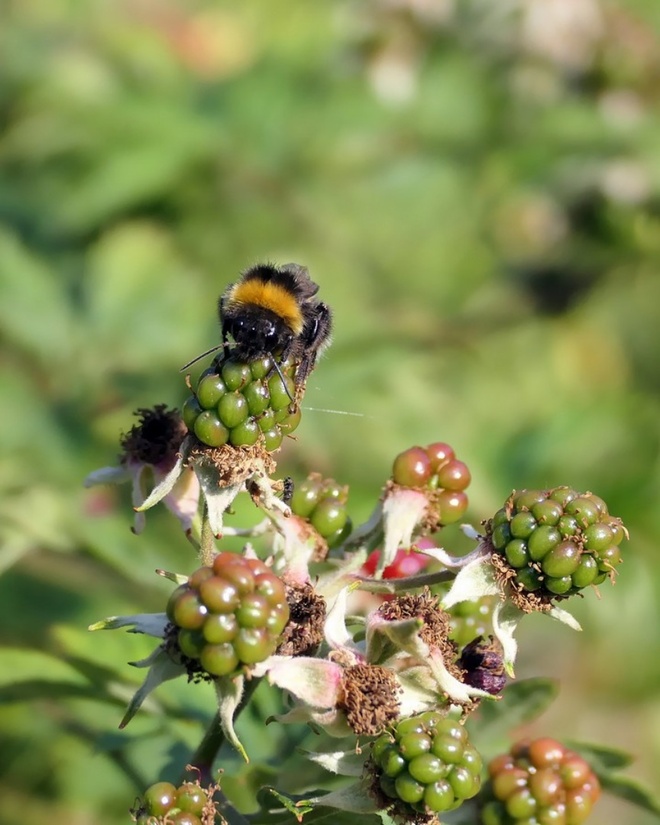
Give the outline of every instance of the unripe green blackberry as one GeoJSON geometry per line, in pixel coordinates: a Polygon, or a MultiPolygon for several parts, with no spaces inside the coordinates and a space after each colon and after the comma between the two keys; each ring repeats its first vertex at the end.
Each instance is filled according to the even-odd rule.
{"type": "Polygon", "coordinates": [[[521,594],[533,592],[547,600],[576,593],[592,584],[599,584],[607,578],[613,579],[616,567],[621,561],[619,543],[628,535],[620,519],[609,515],[604,501],[590,492],[582,494],[566,486],[545,490],[524,490],[513,493],[504,505],[486,525],[487,533],[495,553],[501,560],[499,566],[521,594]]]}
{"type": "Polygon", "coordinates": [[[188,428],[206,446],[218,447],[228,444],[236,446],[250,446],[262,441],[267,452],[278,450],[284,436],[294,431],[300,423],[301,413],[297,401],[292,401],[296,396],[295,365],[286,361],[279,366],[285,380],[275,371],[273,361],[268,356],[249,363],[240,362],[231,357],[216,361],[201,374],[194,393],[185,402],[182,409],[182,417],[188,428]]]}
{"type": "Polygon", "coordinates": [[[475,601],[463,601],[452,606],[447,611],[450,617],[450,630],[449,637],[460,649],[478,637],[487,635],[492,632],[492,615],[494,604],[494,597],[487,596],[475,601]]]}
{"type": "Polygon", "coordinates": [[[137,809],[130,811],[138,825],[151,825],[162,822],[174,825],[202,825],[202,820],[207,823],[209,816],[213,816],[214,808],[212,799],[219,787],[216,783],[204,788],[198,780],[183,782],[178,788],[168,782],[157,782],[148,788],[137,809]]]}
{"type": "Polygon", "coordinates": [[[290,617],[284,583],[261,561],[226,552],[216,555],[212,566],[199,568],[190,576],[188,581],[173,592],[167,606],[167,616],[177,630],[178,648],[185,657],[199,662],[203,670],[213,676],[224,676],[234,674],[243,666],[263,661],[275,651],[281,634],[290,617]]]}
{"type": "Polygon", "coordinates": [[[341,544],[350,533],[352,525],[347,513],[348,487],[339,485],[332,479],[323,479],[319,473],[311,473],[305,481],[295,487],[290,504],[294,514],[309,521],[316,531],[327,543],[330,548],[341,544]]]}
{"type": "Polygon", "coordinates": [[[509,754],[498,755],[488,766],[489,780],[484,789],[481,816],[482,825],[522,825],[526,823],[556,823],[560,825],[581,825],[587,818],[600,794],[600,786],[597,778],[586,761],[553,739],[542,738],[532,741],[525,741],[515,744],[509,754]]]}
{"type": "Polygon", "coordinates": [[[432,710],[400,721],[391,734],[384,734],[373,743],[371,755],[376,786],[374,793],[398,815],[410,817],[417,813],[430,815],[455,809],[465,800],[477,795],[481,785],[481,757],[469,743],[466,729],[458,722],[432,710]]]}
{"type": "Polygon", "coordinates": [[[464,514],[468,505],[468,497],[464,491],[471,481],[471,475],[467,465],[456,459],[454,451],[449,445],[443,442],[436,442],[424,448],[416,446],[408,449],[398,455],[393,462],[392,479],[395,484],[405,487],[411,487],[432,492],[434,506],[438,513],[438,521],[440,525],[450,524],[459,520],[464,514]]]}

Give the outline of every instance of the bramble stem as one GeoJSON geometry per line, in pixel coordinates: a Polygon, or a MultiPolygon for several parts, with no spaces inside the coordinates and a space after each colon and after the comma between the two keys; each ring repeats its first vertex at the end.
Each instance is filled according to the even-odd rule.
{"type": "MultiPolygon", "coordinates": [[[[219,711],[214,717],[190,761],[190,765],[200,771],[201,784],[208,784],[213,781],[212,769],[216,757],[225,740],[224,731],[223,733],[219,711]]],[[[237,718],[248,703],[260,682],[259,678],[254,678],[246,682],[242,697],[233,717],[237,718]]]]}
{"type": "Polygon", "coordinates": [[[456,575],[456,571],[446,569],[430,573],[395,579],[386,579],[376,580],[370,577],[355,576],[359,585],[357,589],[375,593],[385,593],[389,594],[444,582],[453,580],[456,575]]]}
{"type": "Polygon", "coordinates": [[[208,513],[208,507],[205,501],[203,510],[201,531],[199,553],[200,561],[203,566],[211,566],[212,564],[216,549],[214,536],[211,529],[208,513]]]}

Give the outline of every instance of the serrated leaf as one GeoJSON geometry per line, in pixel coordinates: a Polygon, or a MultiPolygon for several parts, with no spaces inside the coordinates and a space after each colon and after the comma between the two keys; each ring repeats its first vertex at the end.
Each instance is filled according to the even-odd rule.
{"type": "Polygon", "coordinates": [[[639,781],[632,778],[621,776],[612,776],[610,773],[602,776],[599,775],[599,779],[604,790],[611,794],[627,801],[655,815],[660,816],[660,799],[654,796],[650,790],[642,785],[639,781]]]}

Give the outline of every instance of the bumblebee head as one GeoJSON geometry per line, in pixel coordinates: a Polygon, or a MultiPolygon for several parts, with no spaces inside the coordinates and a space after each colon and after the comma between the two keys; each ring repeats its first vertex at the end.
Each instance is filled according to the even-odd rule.
{"type": "Polygon", "coordinates": [[[276,314],[261,307],[248,307],[234,308],[230,307],[225,311],[223,319],[223,331],[232,337],[241,355],[247,358],[255,358],[278,353],[287,348],[294,336],[292,331],[284,320],[276,314]]]}

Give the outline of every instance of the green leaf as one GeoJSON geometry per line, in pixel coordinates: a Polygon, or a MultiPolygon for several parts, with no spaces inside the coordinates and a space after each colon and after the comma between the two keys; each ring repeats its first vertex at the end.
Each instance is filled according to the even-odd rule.
{"type": "Polygon", "coordinates": [[[567,745],[581,756],[590,764],[594,771],[600,775],[601,773],[605,774],[614,769],[621,769],[630,765],[634,760],[634,756],[624,751],[614,748],[606,746],[579,742],[575,742],[568,740],[567,745]]]}
{"type": "Polygon", "coordinates": [[[512,683],[505,688],[502,699],[497,702],[484,703],[480,710],[479,724],[472,729],[475,743],[479,748],[478,742],[489,742],[503,736],[514,727],[531,721],[543,713],[559,693],[559,681],[541,677],[536,677],[512,683]]]}
{"type": "Polygon", "coordinates": [[[651,791],[644,787],[641,783],[634,779],[628,777],[607,775],[602,776],[598,775],[604,790],[611,794],[627,801],[653,814],[660,816],[660,799],[653,796],[651,791]]]}

